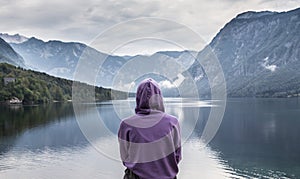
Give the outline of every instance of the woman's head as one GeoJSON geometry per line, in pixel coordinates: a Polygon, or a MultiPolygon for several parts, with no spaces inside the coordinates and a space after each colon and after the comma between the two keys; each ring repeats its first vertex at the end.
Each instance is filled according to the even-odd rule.
{"type": "Polygon", "coordinates": [[[164,112],[164,107],[162,94],[157,82],[154,80],[150,78],[142,81],[139,85],[137,89],[136,98],[136,107],[135,112],[138,114],[148,114],[152,111],[150,110],[158,110],[164,112]]]}

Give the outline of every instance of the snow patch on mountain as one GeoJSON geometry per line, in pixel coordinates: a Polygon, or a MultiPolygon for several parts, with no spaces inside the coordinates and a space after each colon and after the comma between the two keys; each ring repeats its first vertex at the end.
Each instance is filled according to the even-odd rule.
{"type": "Polygon", "coordinates": [[[271,65],[269,65],[269,57],[265,57],[267,58],[263,59],[263,63],[261,65],[266,69],[272,71],[270,72],[274,72],[277,68],[277,66],[273,64],[271,65]]]}

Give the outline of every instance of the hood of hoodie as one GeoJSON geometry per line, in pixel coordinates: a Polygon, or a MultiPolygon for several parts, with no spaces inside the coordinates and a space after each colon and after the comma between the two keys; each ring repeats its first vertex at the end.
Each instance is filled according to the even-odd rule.
{"type": "Polygon", "coordinates": [[[146,79],[142,81],[139,85],[137,89],[136,98],[136,105],[135,112],[138,114],[150,114],[151,110],[156,110],[164,112],[164,107],[162,94],[157,82],[154,80],[150,78],[151,79],[146,79]]]}

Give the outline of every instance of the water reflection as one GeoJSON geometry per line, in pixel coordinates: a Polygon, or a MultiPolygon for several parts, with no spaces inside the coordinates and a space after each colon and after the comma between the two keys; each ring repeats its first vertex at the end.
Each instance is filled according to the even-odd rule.
{"type": "MultiPolygon", "coordinates": [[[[300,146],[299,142],[300,130],[300,105],[296,99],[232,99],[228,100],[226,112],[221,126],[217,134],[208,146],[204,146],[199,138],[206,123],[212,105],[210,101],[201,101],[185,99],[166,99],[166,111],[171,114],[177,116],[181,122],[184,133],[191,134],[184,144],[183,149],[183,159],[180,165],[179,178],[296,178],[300,176],[300,146]],[[195,116],[199,116],[195,130],[190,131],[195,121],[189,120],[195,116]]],[[[88,125],[93,126],[96,120],[103,130],[89,132],[97,134],[93,141],[97,147],[90,144],[81,132],[74,115],[72,104],[56,104],[45,106],[27,106],[16,108],[0,107],[0,122],[1,128],[0,135],[0,178],[7,178],[122,178],[124,168],[119,160],[111,160],[119,158],[116,134],[120,121],[119,112],[128,116],[132,114],[134,107],[134,99],[126,101],[117,101],[117,108],[113,108],[111,101],[96,104],[96,111],[100,113],[101,119],[97,119],[98,114],[92,113],[91,105],[83,104],[80,108],[81,119],[86,121],[88,125]],[[111,135],[105,135],[104,129],[109,131],[111,135]],[[129,103],[130,109],[125,107],[124,103],[129,103]]]]}
{"type": "Polygon", "coordinates": [[[261,177],[282,178],[296,178],[300,176],[300,146],[299,139],[300,133],[299,129],[300,125],[300,106],[296,97],[292,99],[234,99],[228,100],[228,104],[222,124],[217,134],[214,139],[210,144],[213,150],[220,151],[222,159],[226,160],[233,170],[240,175],[261,178],[261,177]]]}
{"type": "MultiPolygon", "coordinates": [[[[123,167],[120,162],[112,160],[100,154],[91,146],[85,146],[87,147],[67,148],[69,147],[60,148],[60,150],[56,150],[48,148],[38,151],[24,150],[20,151],[16,150],[11,150],[5,157],[1,158],[1,162],[5,164],[6,168],[1,168],[1,177],[8,178],[18,178],[22,175],[22,178],[108,178],[122,178],[124,168],[123,167]]],[[[190,141],[184,147],[183,154],[185,158],[180,165],[180,171],[179,178],[225,178],[231,176],[226,170],[227,166],[218,158],[218,153],[214,152],[206,147],[204,149],[198,141],[190,141]]],[[[103,145],[110,146],[110,140],[105,140],[104,144],[102,140],[103,145]]]]}
{"type": "Polygon", "coordinates": [[[65,146],[75,145],[81,141],[85,140],[79,131],[78,133],[78,128],[74,119],[73,109],[70,103],[57,103],[57,104],[34,106],[0,106],[0,155],[1,155],[13,149],[24,150],[28,148],[33,150],[38,149],[42,149],[46,147],[53,147],[57,148],[65,146]],[[70,121],[67,124],[66,121],[70,121]]]}
{"type": "Polygon", "coordinates": [[[21,106],[23,105],[0,106],[0,138],[2,139],[3,137],[16,135],[27,129],[40,125],[44,125],[51,121],[64,119],[64,118],[73,114],[73,109],[71,105],[67,103],[59,103],[55,104],[44,105],[34,106],[21,106]]]}

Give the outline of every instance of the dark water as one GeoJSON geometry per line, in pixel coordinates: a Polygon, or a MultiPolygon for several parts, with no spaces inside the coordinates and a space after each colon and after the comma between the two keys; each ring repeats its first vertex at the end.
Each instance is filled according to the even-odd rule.
{"type": "Polygon", "coordinates": [[[294,98],[292,99],[233,99],[229,100],[222,125],[213,141],[210,144],[213,150],[221,151],[220,157],[226,161],[232,168],[235,171],[243,176],[245,175],[253,177],[270,176],[277,178],[300,178],[300,99],[294,98]]]}
{"type": "MultiPolygon", "coordinates": [[[[228,99],[225,114],[219,130],[213,140],[206,147],[199,139],[211,108],[210,101],[206,101],[166,99],[166,111],[178,117],[182,125],[184,135],[188,134],[188,140],[184,139],[183,150],[183,159],[180,165],[179,178],[300,178],[300,99],[295,98],[291,99],[228,99]],[[190,119],[194,116],[193,110],[200,109],[199,119],[194,131],[189,131],[192,124],[190,119]]],[[[97,104],[96,109],[99,116],[96,115],[92,105],[83,104],[76,121],[72,103],[37,106],[0,106],[0,178],[121,178],[124,169],[119,159],[115,135],[120,121],[119,116],[130,115],[135,101],[129,100],[131,110],[123,107],[129,101],[119,101],[113,104],[109,102],[97,104]],[[77,121],[84,119],[89,123],[91,118],[100,121],[101,129],[93,140],[88,141],[81,131],[77,121]],[[104,130],[110,131],[110,135],[103,134],[104,130]],[[102,119],[97,119],[100,115],[102,119]]]]}

